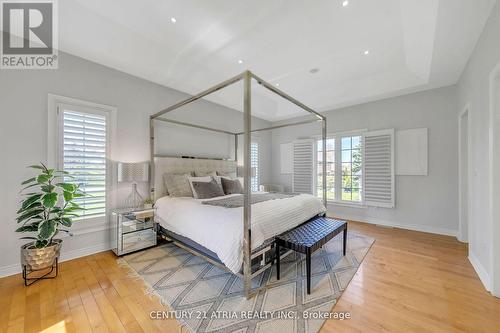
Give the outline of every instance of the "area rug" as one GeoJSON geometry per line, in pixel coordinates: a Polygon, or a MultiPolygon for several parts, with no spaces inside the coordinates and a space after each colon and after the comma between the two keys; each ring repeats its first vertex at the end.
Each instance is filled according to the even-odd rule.
{"type": "Polygon", "coordinates": [[[311,295],[306,294],[306,277],[305,256],[293,253],[281,261],[281,279],[276,281],[276,267],[272,267],[253,279],[253,288],[262,287],[257,295],[248,300],[244,297],[241,279],[170,243],[126,256],[119,260],[122,265],[128,266],[132,269],[131,274],[143,279],[149,288],[150,293],[160,298],[161,302],[173,311],[154,315],[154,319],[174,317],[191,332],[236,332],[240,333],[267,332],[298,332],[313,333],[318,332],[325,320],[345,316],[345,314],[336,313],[332,308],[356,272],[358,267],[373,243],[374,239],[349,231],[346,257],[342,256],[342,235],[337,236],[312,255],[312,272],[311,295]]]}

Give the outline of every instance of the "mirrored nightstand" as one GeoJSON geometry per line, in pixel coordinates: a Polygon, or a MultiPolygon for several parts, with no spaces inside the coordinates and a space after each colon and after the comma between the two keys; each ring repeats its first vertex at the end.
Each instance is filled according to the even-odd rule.
{"type": "Polygon", "coordinates": [[[157,236],[154,221],[154,209],[117,209],[112,211],[112,222],[111,239],[113,246],[112,251],[119,256],[136,251],[157,245],[157,236]]]}

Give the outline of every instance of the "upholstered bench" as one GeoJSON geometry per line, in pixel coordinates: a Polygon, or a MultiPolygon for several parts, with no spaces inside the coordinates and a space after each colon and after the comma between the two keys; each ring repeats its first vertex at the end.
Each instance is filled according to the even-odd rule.
{"type": "Polygon", "coordinates": [[[280,248],[282,247],[302,253],[306,255],[307,287],[307,293],[310,294],[311,276],[311,254],[343,231],[343,255],[345,256],[346,252],[347,238],[347,222],[325,217],[316,217],[299,226],[280,235],[275,237],[276,255],[276,261],[277,279],[280,280],[280,248]]]}

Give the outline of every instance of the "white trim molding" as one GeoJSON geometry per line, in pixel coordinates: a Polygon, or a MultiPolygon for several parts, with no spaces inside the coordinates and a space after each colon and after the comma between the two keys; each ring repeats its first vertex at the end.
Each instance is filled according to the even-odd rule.
{"type": "Polygon", "coordinates": [[[430,233],[435,234],[447,236],[457,237],[458,230],[438,227],[410,224],[406,224],[370,217],[342,214],[335,213],[329,210],[326,215],[344,220],[354,221],[387,227],[397,228],[402,229],[420,232],[430,233]]]}
{"type": "Polygon", "coordinates": [[[487,291],[491,291],[491,280],[490,276],[488,272],[473,253],[469,253],[468,258],[470,262],[477,274],[482,283],[487,291]]]}
{"type": "Polygon", "coordinates": [[[498,152],[500,151],[500,130],[497,125],[497,119],[500,119],[500,97],[497,96],[498,91],[500,91],[500,61],[491,72],[489,78],[489,143],[489,177],[490,181],[489,192],[489,221],[491,228],[490,248],[491,286],[491,291],[493,295],[500,297],[500,206],[497,204],[500,197],[500,175],[498,170],[500,170],[500,157],[498,152]]]}
{"type": "Polygon", "coordinates": [[[470,182],[471,178],[470,167],[470,149],[471,121],[470,103],[467,103],[462,109],[458,117],[458,163],[459,175],[458,179],[459,189],[459,200],[458,204],[459,212],[459,230],[456,238],[461,242],[468,243],[469,232],[470,228],[470,182]],[[468,168],[466,176],[462,167],[463,150],[462,143],[462,129],[463,119],[467,114],[467,149],[468,153],[467,160],[468,168]],[[464,202],[463,189],[464,185],[463,183],[464,175],[467,179],[467,202],[464,202]],[[464,222],[463,209],[463,204],[467,205],[467,216],[464,222]]]}
{"type": "MultiPolygon", "coordinates": [[[[104,243],[98,244],[89,247],[72,250],[68,251],[64,251],[64,243],[59,262],[63,262],[94,254],[97,253],[107,251],[111,249],[111,245],[108,241],[104,243]]],[[[0,267],[0,278],[13,275],[18,274],[22,272],[21,264],[19,263],[8,265],[9,266],[0,267]]]]}

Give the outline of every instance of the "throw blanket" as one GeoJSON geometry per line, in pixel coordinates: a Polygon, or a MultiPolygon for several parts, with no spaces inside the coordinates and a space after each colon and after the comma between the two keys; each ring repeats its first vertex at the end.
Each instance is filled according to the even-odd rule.
{"type": "MultiPolygon", "coordinates": [[[[243,195],[239,195],[220,199],[217,200],[203,201],[202,200],[202,204],[222,207],[229,208],[236,208],[243,207],[243,195]]],[[[251,204],[254,204],[271,200],[291,198],[300,194],[297,193],[286,193],[288,194],[280,193],[258,193],[251,195],[251,204]]]]}

